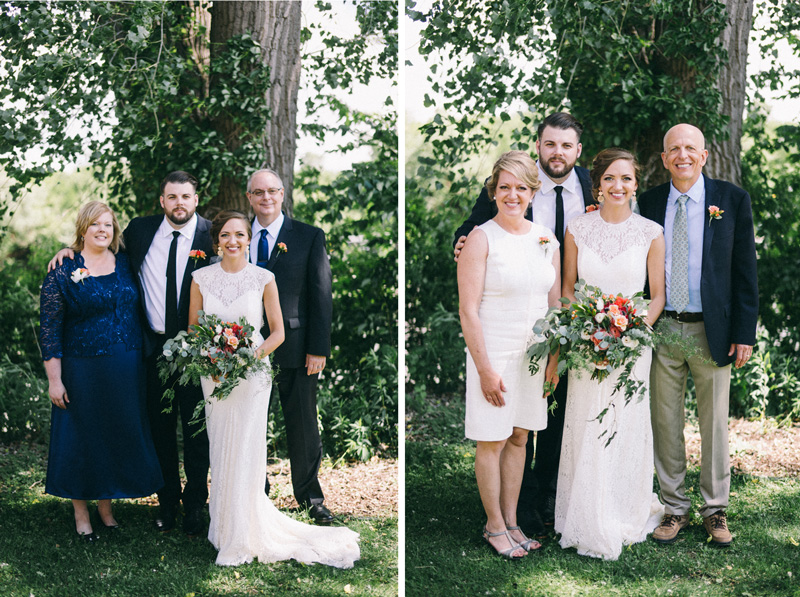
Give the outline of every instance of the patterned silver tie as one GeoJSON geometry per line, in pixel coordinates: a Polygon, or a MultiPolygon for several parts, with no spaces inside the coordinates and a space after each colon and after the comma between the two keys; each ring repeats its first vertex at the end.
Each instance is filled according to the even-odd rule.
{"type": "Polygon", "coordinates": [[[688,272],[688,221],[686,203],[689,198],[688,195],[682,195],[677,199],[678,206],[673,225],[670,295],[670,303],[677,313],[683,312],[689,303],[688,272]]]}

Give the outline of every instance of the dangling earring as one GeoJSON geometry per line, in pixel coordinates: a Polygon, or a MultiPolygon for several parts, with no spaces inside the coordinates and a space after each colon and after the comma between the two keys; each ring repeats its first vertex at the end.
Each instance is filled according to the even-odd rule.
{"type": "Polygon", "coordinates": [[[603,203],[605,199],[603,195],[602,191],[598,191],[598,195],[597,199],[598,203],[602,204],[603,203]]]}
{"type": "Polygon", "coordinates": [[[223,257],[223,251],[221,247],[222,246],[218,246],[217,251],[216,250],[217,255],[221,258],[223,257]]]}
{"type": "Polygon", "coordinates": [[[249,264],[250,260],[250,248],[249,244],[246,248],[246,260],[249,264]]]}

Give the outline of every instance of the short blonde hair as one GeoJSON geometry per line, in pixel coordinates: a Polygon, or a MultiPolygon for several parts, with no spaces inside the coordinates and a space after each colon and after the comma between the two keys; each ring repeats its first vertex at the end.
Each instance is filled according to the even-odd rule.
{"type": "Polygon", "coordinates": [[[496,161],[493,167],[491,176],[485,184],[491,200],[494,198],[501,171],[506,171],[528,185],[533,193],[539,190],[541,183],[538,178],[538,169],[536,163],[528,153],[518,150],[513,150],[505,153],[496,161]]]}
{"type": "Polygon", "coordinates": [[[113,229],[113,237],[109,247],[111,251],[115,254],[124,246],[122,241],[121,228],[115,214],[108,205],[99,201],[90,201],[82,206],[78,214],[76,222],[76,238],[70,248],[76,251],[82,251],[84,247],[84,236],[90,225],[101,215],[105,213],[110,213],[112,217],[113,229]]]}

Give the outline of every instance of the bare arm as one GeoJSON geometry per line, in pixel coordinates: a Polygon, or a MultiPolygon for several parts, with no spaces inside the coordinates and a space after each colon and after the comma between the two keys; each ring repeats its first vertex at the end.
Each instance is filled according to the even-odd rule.
{"type": "Polygon", "coordinates": [[[500,375],[492,368],[485,345],[482,327],[479,317],[479,309],[484,287],[488,249],[488,241],[484,232],[477,229],[470,234],[459,259],[457,269],[459,296],[459,313],[464,337],[468,348],[479,373],[482,393],[488,402],[496,406],[504,406],[505,402],[502,394],[506,389],[500,375]]]}
{"type": "MultiPolygon", "coordinates": [[[[554,254],[552,263],[556,274],[554,282],[548,294],[548,306],[552,308],[560,306],[561,288],[562,290],[561,277],[561,268],[560,251],[556,250],[554,254]]],[[[555,389],[559,381],[557,373],[558,357],[558,352],[548,355],[548,360],[545,371],[545,382],[546,386],[543,395],[544,399],[555,389]]]]}
{"type": "Polygon", "coordinates": [[[199,319],[198,312],[203,309],[203,296],[196,281],[192,280],[190,292],[189,321],[190,326],[199,324],[199,319]]]}
{"type": "Polygon", "coordinates": [[[562,296],[568,298],[571,302],[575,302],[575,284],[578,278],[577,265],[578,250],[573,236],[568,227],[564,239],[564,260],[562,284],[562,296]]]}
{"type": "Polygon", "coordinates": [[[61,377],[61,358],[52,358],[45,361],[44,364],[49,384],[49,396],[52,403],[57,407],[62,409],[66,409],[69,402],[66,390],[61,377]]]}
{"type": "Polygon", "coordinates": [[[648,254],[647,261],[648,279],[651,298],[646,319],[647,323],[652,327],[655,323],[663,310],[666,298],[665,287],[665,242],[663,234],[662,234],[652,241],[648,254]]]}
{"type": "Polygon", "coordinates": [[[264,307],[270,331],[270,334],[258,348],[256,354],[258,358],[263,358],[269,355],[279,346],[284,342],[285,335],[283,319],[279,301],[279,296],[277,286],[274,280],[264,286],[263,299],[264,307]]]}

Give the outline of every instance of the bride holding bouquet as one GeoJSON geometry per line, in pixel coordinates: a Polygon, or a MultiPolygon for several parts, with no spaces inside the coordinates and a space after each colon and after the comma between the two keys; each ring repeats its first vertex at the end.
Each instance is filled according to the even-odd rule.
{"type": "MultiPolygon", "coordinates": [[[[322,528],[304,524],[281,513],[269,500],[264,491],[266,472],[266,437],[271,380],[269,367],[251,366],[242,380],[232,371],[215,379],[209,375],[201,380],[205,401],[205,415],[210,447],[211,481],[209,507],[211,521],[208,538],[218,550],[216,563],[220,565],[239,565],[257,559],[263,563],[291,559],[306,563],[320,563],[341,568],[351,568],[359,557],[358,534],[346,528],[322,528]]],[[[284,334],[278,291],[272,272],[247,262],[246,252],[250,243],[251,225],[245,215],[236,211],[222,211],[212,222],[211,236],[221,258],[220,262],[193,272],[189,321],[191,325],[214,323],[214,328],[233,349],[244,343],[254,347],[254,355],[244,354],[264,361],[283,342],[284,334]],[[266,339],[261,338],[262,313],[266,313],[270,333],[266,339]]],[[[220,358],[225,359],[236,351],[224,351],[220,358]]]]}
{"type": "MultiPolygon", "coordinates": [[[[652,349],[645,347],[632,368],[631,382],[643,390],[636,399],[626,400],[626,387],[614,392],[623,367],[593,375],[577,368],[570,368],[562,448],[557,489],[555,524],[562,548],[575,547],[579,554],[614,560],[620,556],[622,546],[643,541],[661,519],[663,508],[652,490],[654,465],[648,384],[652,349]]],[[[594,159],[591,174],[593,192],[601,208],[570,220],[564,242],[565,259],[562,294],[572,302],[576,301],[575,285],[578,280],[599,288],[601,293],[629,298],[642,291],[648,279],[651,298],[645,322],[652,327],[665,305],[664,236],[660,226],[632,212],[638,181],[639,168],[632,153],[616,148],[602,150],[594,159]]],[[[603,332],[596,335],[597,352],[601,353],[615,343],[602,341],[603,332]]],[[[625,331],[628,318],[612,307],[613,316],[625,331]]],[[[620,328],[615,325],[609,330],[618,334],[620,328]]],[[[627,306],[629,302],[619,298],[618,304],[627,306]]],[[[598,314],[598,320],[609,315],[598,314]]]]}

